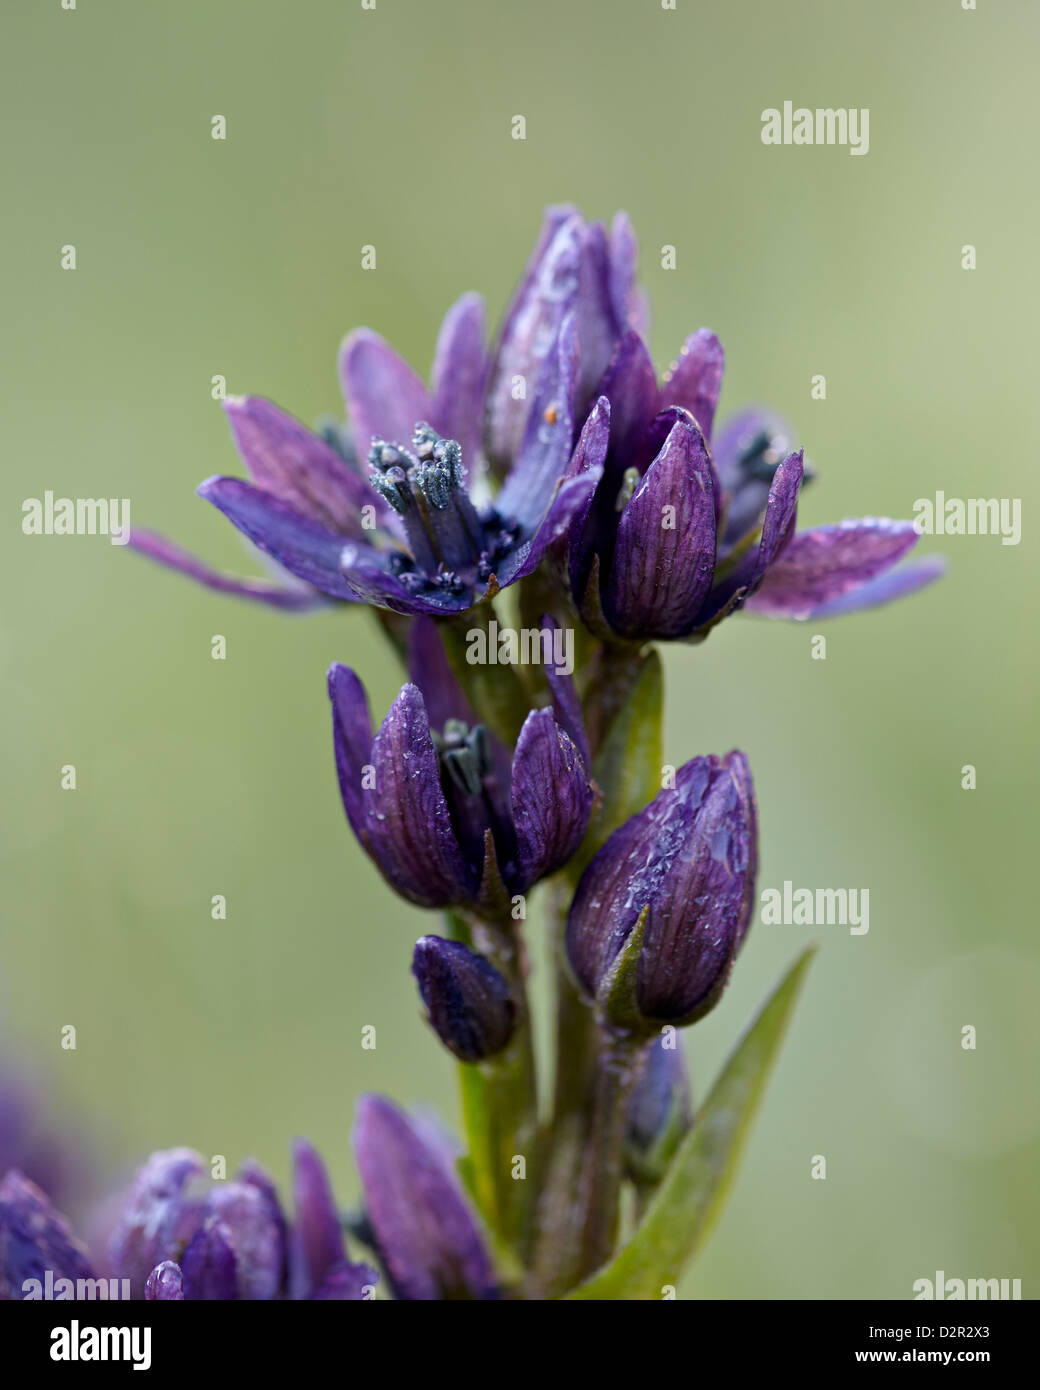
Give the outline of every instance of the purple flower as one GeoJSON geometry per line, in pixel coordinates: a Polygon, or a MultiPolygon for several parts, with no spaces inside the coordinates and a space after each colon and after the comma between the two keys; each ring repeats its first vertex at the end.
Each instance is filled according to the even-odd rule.
{"type": "MultiPolygon", "coordinates": [[[[751,411],[737,417],[710,443],[724,363],[722,345],[704,328],[688,338],[676,363],[660,387],[645,343],[634,330],[625,334],[597,390],[597,410],[610,431],[597,494],[575,517],[556,552],[575,601],[588,625],[605,637],[701,640],[723,617],[744,606],[765,616],[808,619],[870,606],[913,592],[936,577],[942,566],[935,560],[893,571],[919,538],[912,522],[870,518],[795,533],[797,501],[804,474],[802,450],[792,450],[785,425],[767,411],[751,411]]],[[[569,472],[579,477],[581,464],[575,459],[569,472]]]]}
{"type": "Polygon", "coordinates": [[[720,998],[752,914],[756,861],[756,811],[750,774],[744,754],[735,751],[720,760],[714,756],[695,758],[677,771],[674,788],[667,788],[611,835],[584,872],[568,915],[566,942],[569,961],[585,994],[602,1002],[614,984],[616,961],[638,925],[643,932],[635,976],[634,1005],[641,1022],[687,1024],[703,1016],[720,998]]]}
{"type": "MultiPolygon", "coordinates": [[[[93,1272],[85,1249],[73,1236],[66,1219],[54,1210],[45,1194],[34,1183],[12,1168],[0,1181],[0,1300],[20,1300],[26,1297],[25,1281],[34,1280],[43,1288],[49,1276],[55,1288],[58,1280],[93,1279],[93,1272]]],[[[72,1289],[67,1296],[76,1296],[72,1289]]]]}
{"type": "Polygon", "coordinates": [[[377,335],[363,328],[347,337],[340,354],[340,372],[353,438],[334,428],[319,437],[275,405],[254,396],[226,401],[232,436],[252,481],[220,476],[204,482],[198,491],[296,582],[241,581],[218,573],[161,537],[142,531],[131,537],[135,548],[213,588],[288,609],[306,608],[330,599],[372,604],[404,614],[455,614],[534,571],[546,550],[589,502],[599,476],[597,461],[585,450],[583,469],[565,472],[593,384],[599,379],[621,334],[640,315],[633,285],[636,246],[627,219],[619,216],[610,235],[597,223],[588,224],[571,208],[549,209],[539,243],[501,328],[496,351],[486,354],[483,301],[468,294],[449,310],[438,337],[430,387],[377,335]],[[488,459],[504,481],[493,501],[487,483],[488,459]]]}
{"type": "Polygon", "coordinates": [[[425,907],[471,906],[497,921],[509,912],[510,900],[556,870],[574,853],[584,836],[594,796],[584,757],[574,739],[585,740],[572,723],[577,707],[568,677],[553,672],[556,706],[529,712],[512,755],[474,719],[445,662],[437,634],[417,623],[412,645],[412,682],[403,687],[373,740],[366,693],[357,674],[335,663],[328,673],[337,771],[343,805],[355,835],[391,886],[409,901],[425,907]]]}
{"type": "Polygon", "coordinates": [[[133,1297],[155,1299],[268,1301],[285,1296],[295,1299],[362,1299],[377,1277],[368,1266],[348,1262],[341,1228],[321,1161],[311,1147],[299,1140],[294,1150],[295,1221],[290,1231],[271,1180],[255,1162],[244,1163],[235,1179],[206,1186],[206,1166],[201,1156],[186,1148],[154,1153],[135,1178],[110,1244],[110,1259],[115,1274],[130,1279],[133,1297]]]}
{"type": "Polygon", "coordinates": [[[410,1300],[492,1299],[498,1295],[495,1275],[483,1235],[440,1148],[430,1144],[420,1127],[389,1101],[379,1096],[365,1096],[359,1101],[354,1140],[369,1226],[396,1298],[410,1300]]]}
{"type": "Polygon", "coordinates": [[[477,1062],[502,1051],[511,1039],[516,1025],[516,1007],[504,978],[487,960],[461,943],[430,935],[420,938],[415,947],[412,968],[431,1025],[444,1044],[462,1062],[477,1062]]]}

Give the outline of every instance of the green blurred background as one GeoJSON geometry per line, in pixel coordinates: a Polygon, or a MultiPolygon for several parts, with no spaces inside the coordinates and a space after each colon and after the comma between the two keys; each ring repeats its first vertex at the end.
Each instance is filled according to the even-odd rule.
{"type": "MultiPolygon", "coordinates": [[[[227,569],[252,566],[231,528],[192,492],[208,474],[240,471],[209,379],[273,398],[308,421],[339,407],[334,354],[351,326],[372,325],[425,371],[442,311],[465,289],[480,289],[497,317],[530,248],[546,202],[573,200],[595,217],[627,208],[641,237],[656,359],[663,368],[688,332],[709,324],[729,350],[722,414],[753,398],[790,416],[822,476],[804,497],[803,525],[871,513],[908,516],[919,495],[1024,497],[1036,434],[1037,183],[1027,157],[1036,90],[1023,58],[1040,37],[1035,5],[948,0],[772,3],[614,0],[336,2],[81,0],[75,13],[50,0],[4,13],[4,378],[3,885],[0,999],[8,1059],[27,1059],[47,1077],[53,1119],[81,1125],[116,1174],[153,1147],[185,1142],[236,1162],[251,1152],[285,1180],[290,1136],[305,1132],[327,1156],[342,1197],[356,1193],[348,1142],[355,1095],[370,1087],[456,1115],[452,1068],[424,1030],[408,968],[413,939],[433,923],[395,900],[350,839],[335,790],[323,673],[333,658],[359,666],[381,713],[400,680],[370,619],[361,612],[292,619],[210,593],[98,538],[23,537],[20,502],[43,494],[131,497],[133,523],[160,529],[227,569]],[[760,111],[783,103],[870,108],[871,152],[762,146],[760,111]],[[378,271],[360,270],[362,244],[377,246],[378,271]],[[79,787],[61,792],[58,768],[72,762],[79,787]],[[63,244],[76,244],[78,269],[58,269],[63,244]],[[827,401],[810,400],[812,374],[826,374],[827,401]],[[209,138],[214,113],[228,118],[226,143],[209,138]],[[59,1028],[77,1027],[77,1051],[60,1050],[59,1028]],[[977,246],[978,270],[961,270],[962,244],[977,246]],[[659,268],[664,243],[677,246],[677,270],[659,268]],[[227,895],[227,921],[209,917],[215,893],[227,895]],[[215,633],[229,642],[226,662],[209,657],[215,633]],[[359,1047],[366,1023],[379,1030],[374,1053],[359,1047]],[[509,138],[516,113],[527,117],[526,142],[509,138]]],[[[953,561],[944,583],[897,608],[829,624],[827,661],[810,660],[811,627],[734,619],[701,648],[669,651],[668,757],[745,747],[754,766],[763,815],[761,884],[870,888],[870,935],[829,928],[723,1223],[680,1292],[687,1297],[909,1297],[917,1277],[1018,1277],[1036,1295],[1038,961],[1034,942],[1036,606],[1032,497],[1019,547],[985,536],[923,540],[953,561]],[[960,790],[965,763],[978,766],[978,790],[960,790]],[[960,1049],[962,1025],[978,1028],[977,1051],[960,1049]],[[815,1154],[827,1156],[827,1181],[809,1179],[815,1154]]],[[[757,925],[724,1003],[686,1039],[701,1094],[752,1010],[812,930],[757,925]]]]}

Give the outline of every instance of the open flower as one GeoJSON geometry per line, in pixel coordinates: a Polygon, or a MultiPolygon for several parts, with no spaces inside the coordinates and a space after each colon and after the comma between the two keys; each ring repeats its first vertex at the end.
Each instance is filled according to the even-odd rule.
{"type": "Polygon", "coordinates": [[[914,591],[938,576],[942,564],[935,561],[893,570],[919,538],[912,522],[867,518],[795,533],[798,494],[805,475],[802,451],[791,448],[787,427],[768,411],[746,411],[722,430],[713,448],[710,442],[725,358],[717,337],[703,329],[688,338],[675,365],[659,387],[646,345],[635,331],[627,332],[600,384],[596,409],[610,437],[595,498],[577,514],[557,555],[573,597],[587,624],[602,635],[640,641],[654,638],[700,640],[722,619],[742,606],[768,617],[817,618],[875,605],[914,591]]]}
{"type": "Polygon", "coordinates": [[[714,756],[691,759],[676,774],[674,787],[663,789],[652,802],[614,832],[586,868],[569,911],[566,936],[567,957],[585,994],[603,1003],[614,988],[620,959],[637,929],[638,952],[631,1010],[647,1025],[692,1023],[709,1011],[720,998],[751,918],[757,857],[757,818],[750,772],[744,754],[735,751],[720,759],[714,756]]]}
{"type": "Polygon", "coordinates": [[[347,337],[340,354],[340,373],[352,434],[331,428],[321,437],[268,401],[253,396],[225,402],[234,441],[252,481],[220,476],[204,482],[198,491],[298,584],[238,579],[220,574],[153,532],[135,532],[134,548],[212,587],[288,609],[306,608],[329,598],[377,605],[403,614],[459,612],[530,573],[590,496],[597,480],[595,461],[563,478],[590,394],[626,324],[639,318],[633,283],[636,245],[626,218],[617,218],[611,235],[570,208],[552,208],[491,355],[486,350],[483,303],[467,294],[449,310],[439,334],[430,387],[376,334],[363,328],[347,337]],[[487,482],[488,463],[504,482],[493,500],[487,482]]]}
{"type": "Polygon", "coordinates": [[[343,806],[356,837],[391,886],[407,900],[424,907],[467,906],[496,921],[508,914],[511,899],[555,871],[575,852],[584,835],[594,799],[577,711],[569,678],[557,672],[551,676],[558,693],[556,707],[531,710],[522,726],[513,756],[474,717],[448,668],[436,632],[417,624],[412,644],[412,681],[403,687],[373,740],[367,697],[359,677],[348,667],[334,663],[328,674],[337,771],[343,806]]]}

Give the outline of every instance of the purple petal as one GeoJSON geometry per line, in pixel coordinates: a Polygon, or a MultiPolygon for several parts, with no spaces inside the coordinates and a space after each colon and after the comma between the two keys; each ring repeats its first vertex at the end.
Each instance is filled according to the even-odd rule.
{"type": "Polygon", "coordinates": [[[675,423],[661,451],[648,470],[625,508],[618,525],[616,546],[604,598],[604,608],[611,626],[623,636],[673,638],[690,631],[712,582],[715,560],[716,520],[711,469],[705,438],[696,424],[675,423]]]}
{"type": "Polygon", "coordinates": [[[207,1215],[217,1220],[230,1243],[236,1262],[236,1284],[238,1297],[249,1300],[266,1301],[274,1299],[282,1287],[286,1258],[284,1230],[280,1215],[276,1218],[266,1194],[253,1183],[234,1180],[213,1186],[207,1198],[207,1215]]]}
{"type": "Polygon", "coordinates": [[[630,466],[636,466],[642,473],[651,456],[646,454],[647,426],[657,412],[658,388],[652,359],[642,339],[632,330],[624,335],[600,384],[597,394],[608,398],[610,405],[610,434],[606,486],[615,490],[620,487],[623,472],[630,466]]]}
{"type": "MultiPolygon", "coordinates": [[[[340,562],[345,543],[342,536],[312,521],[272,495],[240,479],[217,476],[206,481],[196,491],[214,505],[247,537],[291,573],[332,597],[357,602],[358,596],[341,571],[340,562]]],[[[351,542],[355,555],[361,551],[359,543],[351,542]]]]}
{"type": "Polygon", "coordinates": [[[224,407],[237,449],[255,484],[304,516],[326,528],[356,539],[363,539],[361,508],[378,500],[365,481],[348,467],[339,454],[325,441],[276,405],[260,397],[228,398],[224,407]]]}
{"type": "Polygon", "coordinates": [[[305,1140],[297,1139],[293,1146],[293,1171],[294,1217],[289,1246],[289,1298],[296,1300],[312,1298],[329,1276],[346,1263],[346,1255],[342,1227],[324,1165],[316,1151],[305,1140]]]}
{"type": "Polygon", "coordinates": [[[522,378],[531,392],[540,378],[543,364],[554,343],[564,317],[574,308],[578,293],[583,234],[582,219],[570,208],[548,208],[543,227],[528,267],[504,320],[489,377],[485,437],[488,458],[497,469],[505,469],[517,456],[523,441],[529,412],[529,401],[512,397],[514,378],[522,378]]]}
{"type": "MultiPolygon", "coordinates": [[[[828,602],[821,604],[802,620],[825,619],[874,608],[910,595],[929,585],[945,573],[947,566],[944,557],[934,556],[916,563],[900,565],[828,602]]],[[[764,616],[796,616],[769,609],[764,616]]],[[[758,611],[757,600],[751,600],[748,605],[749,611],[758,611]]]]}
{"type": "Polygon", "coordinates": [[[638,244],[631,222],[626,213],[618,211],[613,220],[610,239],[610,296],[616,322],[621,328],[638,326],[632,321],[635,308],[635,281],[638,258],[638,244]]]}
{"type": "Polygon", "coordinates": [[[363,844],[366,831],[366,815],[362,787],[364,768],[370,763],[372,743],[372,729],[366,693],[358,676],[350,668],[335,662],[327,672],[327,686],[333,714],[333,737],[336,768],[342,802],[352,829],[363,844]]]}
{"type": "Polygon", "coordinates": [[[501,516],[530,532],[543,517],[571,458],[575,428],[574,403],[578,366],[578,339],[574,320],[569,316],[561,326],[557,340],[542,370],[534,396],[521,449],[496,500],[496,508],[501,516]]]}
{"type": "Polygon", "coordinates": [[[593,797],[584,761],[571,739],[557,724],[551,708],[529,712],[521,730],[514,755],[512,778],[512,806],[517,845],[517,859],[522,891],[554,871],[575,852],[587,828],[593,797]]]}
{"type": "Polygon", "coordinates": [[[184,1297],[182,1270],[178,1264],[171,1260],[167,1260],[156,1266],[150,1273],[146,1282],[145,1293],[145,1301],[183,1301],[184,1297]]]}
{"type": "Polygon", "coordinates": [[[309,1297],[315,1301],[369,1301],[378,1280],[378,1273],[367,1264],[344,1262],[329,1270],[323,1281],[309,1297]]]}
{"type": "Polygon", "coordinates": [[[73,1236],[65,1218],[53,1208],[44,1193],[17,1170],[11,1169],[0,1181],[0,1300],[22,1300],[27,1295],[23,1285],[26,1280],[35,1279],[43,1283],[49,1270],[53,1279],[88,1279],[93,1277],[86,1250],[73,1236]]]}
{"type": "Polygon", "coordinates": [[[757,525],[768,496],[770,485],[769,470],[793,450],[794,438],[790,425],[774,411],[757,407],[742,412],[725,423],[713,441],[713,452],[722,488],[727,497],[727,506],[723,544],[732,545],[757,525]],[[760,466],[749,474],[746,460],[749,454],[760,466]]]}
{"type": "Polygon", "coordinates": [[[675,788],[663,790],[649,805],[614,832],[586,869],[569,912],[566,949],[575,972],[588,993],[594,994],[645,907],[650,908],[638,970],[637,999],[644,1016],[663,1021],[687,1021],[708,1009],[723,989],[737,946],[752,859],[746,789],[737,783],[743,772],[713,757],[693,759],[677,772],[675,788]]]}
{"type": "Polygon", "coordinates": [[[416,944],[412,967],[430,1025],[447,1048],[462,1062],[474,1063],[500,1053],[508,1044],[515,1030],[517,1011],[506,980],[491,963],[462,943],[435,936],[422,936],[416,944]]]}
{"type": "Polygon", "coordinates": [[[669,370],[660,389],[659,410],[671,406],[679,406],[689,411],[702,430],[705,438],[710,440],[723,374],[725,357],[722,345],[718,338],[708,330],[702,328],[688,338],[682,348],[677,361],[669,370]]]}
{"type": "Polygon", "coordinates": [[[447,1172],[439,1154],[431,1150],[403,1112],[382,1097],[364,1096],[359,1102],[354,1141],[368,1219],[394,1291],[399,1298],[414,1301],[448,1300],[456,1298],[487,1299],[496,1297],[495,1277],[484,1239],[456,1181],[447,1172]]]}
{"type": "Polygon", "coordinates": [[[416,423],[429,419],[432,413],[429,394],[421,378],[379,335],[367,329],[359,329],[347,336],[340,351],[339,366],[342,387],[359,459],[366,459],[373,436],[408,444],[416,423]]]}
{"type": "Polygon", "coordinates": [[[587,512],[602,476],[602,467],[594,467],[564,481],[533,537],[514,550],[498,567],[497,576],[501,588],[533,573],[549,546],[569,533],[583,512],[587,512]]]}
{"type": "MultiPolygon", "coordinates": [[[[591,767],[591,753],[580,701],[571,674],[550,662],[542,666],[552,693],[553,712],[558,725],[567,734],[578,750],[587,769],[591,767]]],[[[544,615],[541,622],[542,631],[550,633],[549,640],[553,641],[553,634],[559,629],[559,625],[551,615],[544,615]]]]}
{"type": "Polygon", "coordinates": [[[461,446],[464,465],[472,470],[481,453],[484,393],[489,367],[485,343],[486,334],[484,304],[480,295],[467,294],[448,310],[440,330],[432,374],[431,422],[443,437],[456,439],[461,446]]]}
{"type": "Polygon", "coordinates": [[[209,1217],[188,1244],[181,1261],[184,1295],[187,1300],[212,1301],[233,1301],[244,1296],[239,1287],[236,1258],[228,1228],[216,1218],[209,1217]]]}
{"type": "Polygon", "coordinates": [[[627,324],[627,311],[620,314],[615,311],[614,294],[623,292],[620,281],[626,273],[624,266],[615,266],[604,227],[597,222],[586,226],[579,273],[579,289],[575,309],[580,347],[580,371],[578,393],[582,407],[588,402],[610,361],[613,351],[627,324]]]}
{"type": "Polygon", "coordinates": [[[799,533],[769,568],[754,600],[751,610],[769,616],[808,618],[818,609],[885,573],[915,545],[919,537],[912,522],[867,518],[817,528],[799,533]]]}
{"type": "Polygon", "coordinates": [[[476,886],[461,853],[441,785],[439,767],[422,696],[416,685],[404,685],[372,743],[372,787],[362,787],[365,815],[363,843],[392,886],[409,900],[421,906],[444,907],[461,902],[476,886]]]}
{"type": "MultiPolygon", "coordinates": [[[[598,478],[602,477],[609,444],[610,418],[610,402],[605,396],[599,396],[584,425],[567,470],[566,480],[593,470],[598,478]]],[[[589,518],[595,495],[593,490],[574,515],[568,527],[568,536],[561,558],[574,594],[580,597],[582,577],[581,572],[584,557],[583,541],[589,530],[589,518]]]]}
{"type": "Polygon", "coordinates": [[[430,586],[417,591],[388,569],[386,557],[371,548],[348,542],[342,549],[339,559],[340,575],[354,599],[409,616],[419,615],[446,616],[465,611],[481,597],[468,586],[455,593],[450,589],[430,586]]]}
{"type": "Polygon", "coordinates": [[[129,543],[131,548],[164,566],[185,574],[208,588],[292,611],[304,611],[324,606],[327,602],[326,597],[312,587],[281,587],[261,579],[240,579],[214,570],[178,546],[155,533],[141,530],[132,530],[129,543]]]}
{"type": "Polygon", "coordinates": [[[423,616],[413,619],[409,627],[407,665],[409,678],[420,689],[426,707],[431,728],[441,731],[448,720],[457,719],[472,727],[478,720],[453,671],[445,649],[439,625],[433,618],[423,616]]]}
{"type": "Polygon", "coordinates": [[[134,1298],[142,1299],[146,1281],[152,1270],[165,1260],[177,1257],[199,1228],[204,1218],[204,1203],[201,1197],[190,1195],[189,1185],[207,1175],[208,1170],[200,1154],[185,1148],[154,1152],[136,1175],[124,1205],[122,1214],[109,1242],[110,1259],[117,1276],[131,1279],[131,1291],[134,1298]]]}

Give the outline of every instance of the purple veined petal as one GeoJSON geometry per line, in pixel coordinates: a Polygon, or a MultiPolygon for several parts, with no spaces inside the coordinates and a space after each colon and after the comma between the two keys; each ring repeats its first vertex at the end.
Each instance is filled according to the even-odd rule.
{"type": "Polygon", "coordinates": [[[410,1301],[496,1298],[496,1280],[484,1238],[456,1180],[447,1172],[440,1154],[431,1151],[407,1116],[387,1099],[369,1094],[359,1100],[354,1142],[368,1219],[395,1296],[410,1301]]]}
{"type": "Polygon", "coordinates": [[[562,321],[575,306],[578,294],[584,231],[581,217],[572,208],[549,208],[535,251],[504,320],[492,362],[486,398],[485,437],[487,457],[498,471],[506,469],[517,456],[524,439],[529,410],[528,398],[515,399],[515,379],[525,381],[528,393],[533,391],[541,375],[542,366],[555,341],[562,321]]]}
{"type": "MultiPolygon", "coordinates": [[[[568,736],[578,750],[586,769],[591,769],[592,761],[589,743],[580,701],[570,673],[551,662],[546,662],[542,665],[551,691],[553,712],[557,723],[568,736]]],[[[550,614],[542,617],[541,623],[543,642],[548,640],[554,653],[556,649],[555,635],[561,627],[550,614]]]]}
{"type": "Polygon", "coordinates": [[[586,225],[579,274],[579,289],[575,309],[580,347],[580,369],[578,385],[578,398],[580,409],[586,406],[610,361],[615,347],[626,327],[627,315],[615,313],[612,254],[603,224],[595,222],[586,225]]]}
{"type": "Polygon", "coordinates": [[[656,414],[658,387],[652,359],[642,339],[632,330],[622,338],[597,390],[597,396],[606,396],[610,403],[610,437],[605,485],[615,493],[609,499],[612,507],[625,469],[634,466],[642,473],[652,456],[646,453],[647,424],[656,414]]]}
{"type": "Polygon", "coordinates": [[[290,611],[302,612],[325,606],[328,598],[310,585],[297,587],[279,586],[262,579],[237,578],[213,569],[177,545],[156,533],[136,529],[131,532],[129,544],[131,548],[163,566],[183,573],[208,588],[290,611]]]}
{"type": "Polygon", "coordinates": [[[587,827],[594,796],[584,760],[570,737],[558,726],[551,708],[529,712],[518,738],[512,772],[512,816],[516,834],[519,887],[523,892],[558,868],[577,850],[587,827]]]}
{"type": "Polygon", "coordinates": [[[184,1301],[183,1274],[179,1265],[171,1260],[166,1260],[155,1267],[148,1276],[145,1288],[145,1301],[184,1301]]]}
{"type": "MultiPolygon", "coordinates": [[[[599,396],[583,427],[566,473],[567,480],[593,470],[601,479],[609,445],[610,417],[610,402],[605,396],[599,396]]],[[[592,532],[589,520],[595,496],[594,489],[575,513],[568,526],[567,539],[560,558],[574,595],[583,594],[583,576],[587,574],[591,559],[590,539],[592,532]]]]}
{"type": "Polygon", "coordinates": [[[234,1301],[244,1296],[239,1287],[236,1257],[228,1228],[217,1218],[209,1217],[188,1243],[181,1261],[184,1296],[186,1300],[211,1301],[234,1301]]]}
{"type": "Polygon", "coordinates": [[[638,243],[631,221],[625,212],[619,211],[613,219],[610,237],[610,294],[614,315],[621,328],[631,327],[640,332],[639,324],[632,319],[636,306],[636,269],[638,261],[638,243]]]}
{"type": "Polygon", "coordinates": [[[372,787],[363,786],[366,848],[389,882],[401,894],[419,906],[446,907],[466,899],[478,886],[463,857],[442,788],[437,756],[431,736],[425,705],[417,686],[405,684],[372,743],[372,787]]]}
{"type": "Polygon", "coordinates": [[[367,329],[359,329],[348,335],[341,348],[339,358],[340,378],[358,457],[361,461],[367,458],[372,438],[376,436],[407,445],[418,422],[428,420],[432,414],[429,394],[421,378],[379,335],[367,329]]]}
{"type": "MultiPolygon", "coordinates": [[[[324,1164],[313,1147],[304,1140],[296,1139],[293,1146],[293,1187],[294,1215],[289,1244],[289,1298],[303,1300],[313,1297],[329,1277],[346,1264],[346,1252],[341,1222],[324,1164]]],[[[322,1297],[337,1297],[341,1295],[326,1294],[322,1297]]]]}
{"type": "Polygon", "coordinates": [[[676,422],[659,454],[647,470],[620,517],[613,560],[604,594],[604,611],[613,629],[623,636],[673,638],[691,630],[711,585],[715,562],[716,519],[710,462],[703,434],[694,423],[676,422]]]}
{"type": "MultiPolygon", "coordinates": [[[[820,620],[868,610],[908,596],[929,585],[945,573],[947,565],[943,557],[933,556],[916,563],[898,564],[890,570],[848,591],[837,598],[821,604],[811,612],[804,615],[781,612],[770,603],[763,616],[780,617],[795,617],[804,620],[820,620]]],[[[748,611],[758,612],[758,603],[756,598],[749,601],[748,611]]]]}
{"type": "Polygon", "coordinates": [[[711,756],[689,760],[676,775],[676,787],[663,790],[651,803],[617,828],[587,866],[570,907],[566,932],[567,955],[575,975],[588,994],[593,996],[645,907],[663,895],[672,869],[690,836],[696,815],[714,776],[718,760],[711,756]]]}
{"type": "Polygon", "coordinates": [[[75,1239],[65,1218],[52,1207],[47,1197],[37,1186],[15,1169],[11,1169],[0,1180],[0,1301],[26,1298],[25,1281],[35,1279],[43,1285],[49,1271],[52,1279],[91,1279],[94,1275],[85,1248],[75,1239]]]}
{"type": "Polygon", "coordinates": [[[755,891],[758,863],[758,817],[757,800],[747,756],[739,750],[733,750],[722,759],[722,766],[730,772],[742,803],[744,820],[747,827],[748,847],[748,864],[744,898],[736,929],[736,952],[741,948],[754,914],[755,902],[755,891]]]}
{"type": "Polygon", "coordinates": [[[413,954],[412,972],[417,982],[430,1026],[444,1044],[461,1062],[474,1063],[498,1054],[508,1045],[516,1027],[517,1011],[506,980],[489,961],[462,943],[431,935],[419,938],[413,954]]]}
{"type": "Polygon", "coordinates": [[[754,600],[753,611],[769,616],[807,618],[823,605],[831,603],[888,571],[915,545],[919,537],[912,522],[878,518],[864,518],[816,528],[799,533],[769,568],[754,600]]]}
{"type": "Polygon", "coordinates": [[[571,458],[574,433],[574,405],[579,362],[577,329],[573,317],[568,316],[561,325],[558,336],[541,372],[533,398],[521,448],[496,500],[496,509],[502,517],[531,532],[544,515],[571,458]]]}
{"type": "MultiPolygon", "coordinates": [[[[340,562],[345,543],[343,537],[305,517],[272,495],[240,479],[228,477],[217,477],[206,480],[196,491],[214,505],[250,540],[298,578],[332,597],[352,602],[358,601],[358,596],[341,571],[340,562]]],[[[354,552],[361,553],[360,542],[350,542],[354,552]]]]}
{"type": "Polygon", "coordinates": [[[142,1299],[146,1280],[153,1269],[164,1260],[178,1256],[202,1224],[205,1212],[204,1200],[191,1189],[209,1172],[201,1155],[187,1148],[154,1152],[137,1173],[123,1205],[122,1214],[109,1240],[109,1255],[114,1272],[120,1277],[131,1279],[131,1297],[142,1299]]]}
{"type": "Polygon", "coordinates": [[[334,663],[327,672],[327,686],[333,714],[333,740],[338,783],[344,808],[355,835],[365,844],[367,831],[365,804],[362,794],[362,781],[365,767],[370,764],[373,735],[367,697],[362,683],[354,671],[339,663],[334,663]]]}
{"type": "Polygon", "coordinates": [[[424,614],[443,617],[462,612],[474,605],[483,594],[476,593],[470,585],[454,592],[449,588],[426,587],[420,590],[408,587],[401,577],[391,572],[383,555],[371,548],[349,542],[342,548],[338,559],[340,575],[355,601],[360,601],[408,616],[424,614]]]}
{"type": "Polygon", "coordinates": [[[679,406],[689,411],[701,429],[706,440],[710,440],[724,371],[725,355],[720,339],[704,327],[686,339],[676,361],[669,370],[660,389],[659,410],[672,406],[679,406]]]}
{"type": "Polygon", "coordinates": [[[456,439],[462,447],[463,462],[472,476],[482,452],[483,402],[489,366],[487,351],[484,301],[479,295],[466,294],[445,315],[438,339],[432,374],[431,422],[443,437],[456,439]]]}
{"type": "Polygon", "coordinates": [[[547,549],[570,532],[577,518],[589,509],[603,472],[602,467],[594,467],[563,482],[544,518],[532,537],[512,551],[497,568],[497,577],[500,587],[505,587],[532,573],[541,561],[547,549]]]}
{"type": "Polygon", "coordinates": [[[361,508],[380,500],[364,479],[351,470],[332,446],[278,406],[260,397],[230,397],[223,403],[235,445],[255,484],[321,526],[355,539],[366,539],[361,524],[361,508]]]}
{"type": "Polygon", "coordinates": [[[366,1264],[343,1262],[330,1270],[320,1285],[308,1296],[315,1301],[371,1301],[378,1278],[377,1272],[366,1264]]]}
{"type": "Polygon", "coordinates": [[[431,728],[440,731],[450,719],[461,720],[470,727],[479,722],[451,667],[437,622],[430,617],[422,616],[413,619],[409,627],[408,638],[407,668],[410,680],[421,690],[431,728]]]}
{"type": "Polygon", "coordinates": [[[641,1012],[648,1018],[670,1021],[688,1020],[707,1011],[724,989],[741,936],[743,908],[749,891],[750,831],[744,794],[729,766],[716,764],[709,786],[705,790],[664,889],[653,899],[637,971],[637,998],[641,1012]]]}
{"type": "Polygon", "coordinates": [[[209,1192],[206,1206],[208,1216],[218,1221],[234,1251],[237,1297],[253,1301],[268,1301],[276,1298],[282,1287],[286,1261],[285,1234],[280,1214],[276,1217],[264,1192],[254,1184],[237,1180],[215,1185],[209,1192]]]}

